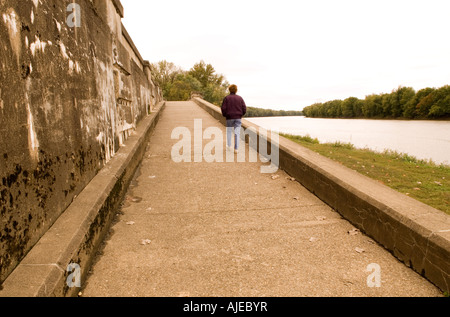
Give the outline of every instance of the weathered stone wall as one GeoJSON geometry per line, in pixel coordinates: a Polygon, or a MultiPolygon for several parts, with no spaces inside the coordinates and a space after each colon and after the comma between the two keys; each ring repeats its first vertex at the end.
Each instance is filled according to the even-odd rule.
{"type": "Polygon", "coordinates": [[[0,220],[0,283],[7,277],[18,263],[68,206],[77,195],[114,155],[141,119],[145,117],[162,97],[159,89],[151,81],[149,63],[143,60],[121,23],[123,8],[118,0],[0,0],[0,220]]]}

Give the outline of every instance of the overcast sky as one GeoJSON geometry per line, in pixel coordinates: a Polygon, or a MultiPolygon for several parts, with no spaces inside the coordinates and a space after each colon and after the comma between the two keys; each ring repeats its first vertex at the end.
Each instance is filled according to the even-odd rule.
{"type": "Polygon", "coordinates": [[[143,58],[153,63],[166,59],[187,71],[200,60],[213,65],[217,73],[223,74],[230,83],[237,85],[248,106],[277,109],[298,110],[315,102],[346,98],[351,96],[362,98],[369,94],[390,92],[399,86],[410,86],[417,90],[427,87],[440,87],[450,83],[450,0],[444,0],[313,0],[278,0],[274,1],[258,0],[163,0],[159,1],[121,0],[124,10],[123,23],[133,39],[143,58]]]}

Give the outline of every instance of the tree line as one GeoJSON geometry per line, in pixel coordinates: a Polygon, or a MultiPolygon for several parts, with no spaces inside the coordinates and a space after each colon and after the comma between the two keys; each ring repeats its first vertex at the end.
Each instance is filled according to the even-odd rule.
{"type": "Polygon", "coordinates": [[[265,109],[253,107],[247,107],[247,113],[244,117],[261,117],[282,116],[302,116],[303,112],[302,111],[298,111],[288,110],[289,111],[283,110],[279,110],[265,109]]]}
{"type": "MultiPolygon", "coordinates": [[[[229,84],[224,75],[218,74],[212,65],[206,63],[202,60],[194,65],[191,69],[185,71],[171,62],[163,60],[156,63],[151,63],[152,80],[162,89],[165,100],[170,101],[186,101],[191,99],[191,94],[194,93],[200,94],[205,100],[220,107],[224,98],[228,93],[229,84]]],[[[302,115],[302,111],[291,111],[264,109],[253,107],[247,107],[247,112],[246,117],[288,116],[302,115]]]]}
{"type": "Polygon", "coordinates": [[[173,63],[164,60],[159,62],[151,64],[152,80],[162,88],[164,98],[169,101],[185,101],[190,99],[193,92],[202,95],[203,99],[216,105],[221,105],[223,98],[227,95],[227,91],[229,84],[223,75],[217,73],[211,64],[207,64],[202,60],[194,65],[190,70],[184,71],[173,63]]]}
{"type": "Polygon", "coordinates": [[[322,103],[316,103],[303,109],[304,115],[308,117],[333,118],[348,118],[401,119],[450,119],[450,86],[447,85],[440,88],[425,88],[416,92],[412,87],[400,87],[390,93],[376,94],[369,95],[362,99],[354,97],[350,97],[344,100],[333,100],[322,103]]]}

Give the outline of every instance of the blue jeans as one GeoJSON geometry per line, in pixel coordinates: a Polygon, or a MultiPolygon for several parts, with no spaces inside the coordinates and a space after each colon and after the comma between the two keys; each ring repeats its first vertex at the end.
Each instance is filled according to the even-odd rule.
{"type": "Polygon", "coordinates": [[[230,119],[232,120],[227,120],[227,146],[231,148],[231,140],[234,129],[235,143],[235,149],[238,150],[239,148],[240,133],[241,127],[242,122],[241,119],[230,119]]]}

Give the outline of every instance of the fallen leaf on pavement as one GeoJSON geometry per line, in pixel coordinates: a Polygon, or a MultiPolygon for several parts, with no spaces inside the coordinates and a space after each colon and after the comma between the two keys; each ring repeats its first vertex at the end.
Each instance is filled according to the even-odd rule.
{"type": "Polygon", "coordinates": [[[151,240],[147,239],[142,239],[140,244],[142,245],[146,245],[151,243],[151,240]]]}
{"type": "Polygon", "coordinates": [[[131,200],[133,202],[138,202],[142,201],[142,198],[140,197],[132,197],[131,200]]]}
{"type": "Polygon", "coordinates": [[[354,228],[348,231],[349,236],[350,235],[356,235],[360,233],[360,230],[356,228],[354,228]]]}

